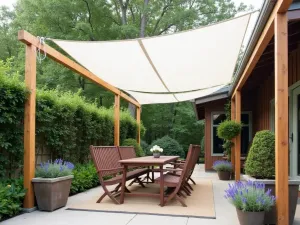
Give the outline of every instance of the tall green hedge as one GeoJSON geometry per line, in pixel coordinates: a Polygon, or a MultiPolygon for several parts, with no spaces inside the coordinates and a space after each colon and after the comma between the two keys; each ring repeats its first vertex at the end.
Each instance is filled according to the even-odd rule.
{"type": "MultiPolygon", "coordinates": [[[[99,108],[95,104],[87,102],[85,98],[81,97],[80,93],[62,93],[56,90],[37,90],[36,115],[36,154],[49,154],[52,159],[59,158],[63,158],[74,163],[83,163],[89,160],[89,145],[112,145],[114,137],[113,134],[114,130],[113,109],[99,108]]],[[[23,131],[24,103],[28,92],[22,82],[20,82],[17,74],[11,74],[9,65],[0,61],[0,164],[0,177],[11,177],[18,168],[22,168],[23,160],[23,131]]],[[[120,118],[120,136],[121,142],[127,138],[136,138],[137,130],[137,125],[136,121],[127,110],[122,110],[120,118]]],[[[142,136],[145,131],[143,124],[141,127],[142,136]]]]}

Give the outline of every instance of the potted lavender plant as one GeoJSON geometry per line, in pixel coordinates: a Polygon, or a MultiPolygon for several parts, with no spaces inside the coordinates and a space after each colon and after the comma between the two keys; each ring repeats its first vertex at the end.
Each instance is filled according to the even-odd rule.
{"type": "Polygon", "coordinates": [[[225,198],[229,200],[236,208],[237,213],[240,225],[264,225],[264,220],[265,212],[270,211],[272,207],[275,203],[275,197],[271,193],[271,189],[265,190],[265,184],[263,183],[249,181],[247,182],[242,182],[238,181],[233,184],[229,184],[229,188],[225,192],[225,198]]]}
{"type": "Polygon", "coordinates": [[[61,207],[65,206],[67,202],[70,190],[72,179],[73,178],[72,171],[74,167],[72,163],[65,161],[61,159],[57,159],[53,162],[49,161],[41,164],[36,170],[36,178],[33,178],[32,181],[37,202],[38,208],[44,211],[52,211],[61,207]]]}
{"type": "Polygon", "coordinates": [[[219,161],[215,161],[213,165],[213,169],[215,169],[217,171],[219,179],[222,180],[230,180],[231,174],[233,170],[232,165],[232,163],[228,161],[222,160],[217,160],[219,161]]]}

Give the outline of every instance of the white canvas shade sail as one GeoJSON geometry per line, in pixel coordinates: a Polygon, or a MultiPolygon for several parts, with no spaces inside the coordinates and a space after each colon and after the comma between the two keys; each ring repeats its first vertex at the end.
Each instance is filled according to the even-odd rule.
{"type": "Polygon", "coordinates": [[[243,40],[251,14],[248,14],[243,16],[223,22],[193,30],[149,38],[117,41],[74,41],[52,40],[58,45],[79,63],[96,75],[107,82],[129,93],[141,104],[167,103],[190,100],[210,94],[230,83],[243,40]]]}

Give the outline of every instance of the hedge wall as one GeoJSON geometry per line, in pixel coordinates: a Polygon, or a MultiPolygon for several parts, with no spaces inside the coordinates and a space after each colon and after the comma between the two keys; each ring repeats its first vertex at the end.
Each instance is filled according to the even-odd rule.
{"type": "MultiPolygon", "coordinates": [[[[55,90],[37,90],[36,117],[36,150],[37,154],[43,154],[47,153],[52,159],[57,158],[63,158],[74,163],[83,163],[88,161],[89,153],[89,145],[113,145],[113,138],[114,126],[113,115],[113,109],[99,108],[95,104],[87,102],[85,98],[81,97],[79,93],[62,93],[55,90]]],[[[12,74],[9,65],[0,61],[0,177],[9,177],[13,176],[18,168],[22,168],[23,160],[23,129],[24,103],[29,92],[26,90],[24,84],[20,82],[17,74],[12,74]]],[[[137,125],[136,121],[127,110],[122,110],[121,114],[120,129],[120,135],[121,141],[127,138],[136,138],[137,129],[137,125]]],[[[146,130],[141,125],[142,136],[146,130]]]]}

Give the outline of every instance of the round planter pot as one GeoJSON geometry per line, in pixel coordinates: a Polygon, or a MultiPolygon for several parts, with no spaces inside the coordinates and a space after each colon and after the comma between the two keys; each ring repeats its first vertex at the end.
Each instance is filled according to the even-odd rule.
{"type": "MultiPolygon", "coordinates": [[[[298,193],[300,181],[298,180],[289,180],[289,190],[288,188],[289,196],[289,201],[288,206],[289,204],[289,224],[293,224],[297,207],[298,193]]],[[[267,179],[256,179],[248,175],[243,175],[243,178],[247,181],[256,181],[264,183],[266,191],[271,188],[271,194],[275,196],[275,180],[267,179]]],[[[264,224],[276,224],[277,220],[276,206],[273,206],[270,211],[265,213],[265,217],[264,224]]]]}
{"type": "Polygon", "coordinates": [[[65,206],[67,202],[69,196],[71,183],[72,181],[73,175],[69,175],[71,176],[67,176],[55,178],[33,178],[32,181],[37,202],[38,208],[39,210],[46,211],[54,211],[54,210],[65,206]]]}
{"type": "Polygon", "coordinates": [[[231,174],[231,172],[223,171],[217,171],[219,179],[222,180],[230,180],[231,174]]]}
{"type": "Polygon", "coordinates": [[[244,212],[238,209],[236,209],[238,217],[238,218],[240,225],[262,225],[264,224],[264,220],[265,212],[244,212]]]}
{"type": "Polygon", "coordinates": [[[160,153],[153,153],[153,157],[156,158],[160,158],[160,153]]]}

